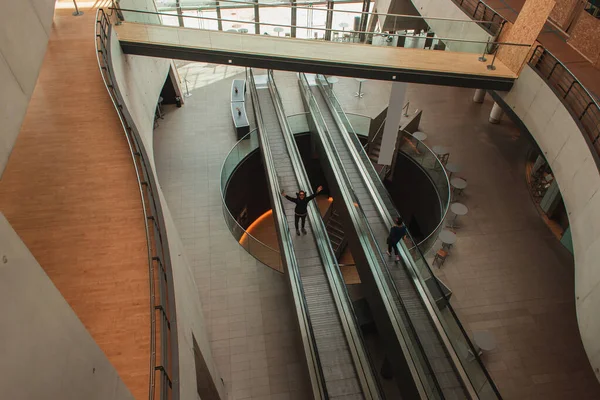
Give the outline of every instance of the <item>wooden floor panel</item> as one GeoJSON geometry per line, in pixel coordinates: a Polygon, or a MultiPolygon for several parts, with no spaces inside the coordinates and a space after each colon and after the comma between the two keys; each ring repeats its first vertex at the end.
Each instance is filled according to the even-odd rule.
{"type": "Polygon", "coordinates": [[[9,221],[113,364],[125,383],[137,399],[147,398],[148,392],[150,322],[147,247],[141,201],[134,168],[122,127],[99,74],[94,45],[95,10],[85,10],[85,16],[71,17],[72,10],[58,7],[56,13],[49,44],[40,75],[21,130],[0,184],[0,208],[9,221]]]}

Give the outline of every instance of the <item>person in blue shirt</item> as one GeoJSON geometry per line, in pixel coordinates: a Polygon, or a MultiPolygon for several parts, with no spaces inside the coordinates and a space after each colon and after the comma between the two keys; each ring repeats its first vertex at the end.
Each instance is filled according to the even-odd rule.
{"type": "Polygon", "coordinates": [[[319,186],[316,191],[313,195],[307,196],[305,191],[301,190],[297,193],[297,197],[296,198],[286,195],[284,190],[281,193],[283,197],[296,204],[295,211],[295,227],[297,235],[300,235],[299,224],[300,219],[302,223],[302,233],[305,234],[307,233],[305,229],[305,224],[307,213],[307,207],[309,202],[316,197],[317,194],[321,192],[323,186],[319,186]]]}
{"type": "Polygon", "coordinates": [[[396,223],[392,228],[391,226],[390,232],[387,239],[388,250],[386,255],[391,256],[393,248],[396,257],[396,261],[400,261],[399,252],[397,246],[398,242],[402,239],[407,235],[407,229],[403,222],[402,218],[398,217],[395,222],[396,223]]]}

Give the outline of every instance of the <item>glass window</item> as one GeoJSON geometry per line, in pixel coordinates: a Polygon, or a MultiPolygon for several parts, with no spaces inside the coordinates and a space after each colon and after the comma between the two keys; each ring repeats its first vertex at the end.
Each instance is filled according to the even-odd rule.
{"type": "Polygon", "coordinates": [[[177,11],[173,10],[174,11],[161,11],[162,15],[160,15],[162,25],[173,26],[179,26],[179,20],[177,15],[177,11]],[[171,14],[169,15],[163,15],[165,14],[171,14]]]}
{"type": "MultiPolygon", "coordinates": [[[[332,21],[332,40],[349,41],[356,35],[353,34],[355,23],[355,17],[359,21],[361,16],[360,12],[362,11],[362,2],[360,3],[334,3],[334,9],[332,21]]],[[[360,25],[357,21],[357,30],[360,30],[360,25]]]]}
{"type": "Polygon", "coordinates": [[[296,33],[296,37],[306,39],[323,39],[325,34],[326,21],[327,15],[327,8],[326,4],[305,4],[299,3],[298,5],[306,8],[297,9],[297,20],[296,25],[304,28],[297,28],[296,33]]]}
{"type": "Polygon", "coordinates": [[[233,31],[240,32],[255,33],[255,27],[254,23],[255,19],[254,12],[254,6],[250,5],[241,8],[238,4],[231,2],[220,2],[222,25],[223,31],[233,31]]]}
{"type": "Polygon", "coordinates": [[[201,9],[197,10],[183,10],[184,20],[184,26],[190,28],[213,30],[218,30],[217,14],[215,9],[208,9],[204,10],[201,9]],[[211,19],[201,19],[203,18],[213,18],[211,19]],[[187,18],[185,16],[191,16],[187,18]]]}
{"type": "Polygon", "coordinates": [[[290,7],[267,7],[261,6],[259,10],[260,24],[260,33],[265,34],[279,36],[289,36],[291,32],[291,9],[290,7]],[[281,27],[267,24],[286,25],[281,27]]]}

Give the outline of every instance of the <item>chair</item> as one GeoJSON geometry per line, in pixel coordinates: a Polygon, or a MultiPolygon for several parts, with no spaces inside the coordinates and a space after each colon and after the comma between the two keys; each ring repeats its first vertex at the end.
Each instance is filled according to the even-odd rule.
{"type": "Polygon", "coordinates": [[[435,265],[436,261],[440,261],[439,268],[444,264],[445,260],[449,254],[447,250],[441,249],[439,249],[436,254],[433,261],[433,265],[435,265]]]}

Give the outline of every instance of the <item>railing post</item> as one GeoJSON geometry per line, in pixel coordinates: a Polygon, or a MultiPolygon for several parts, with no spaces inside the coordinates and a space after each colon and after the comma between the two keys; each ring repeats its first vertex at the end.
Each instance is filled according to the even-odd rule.
{"type": "Polygon", "coordinates": [[[473,18],[475,18],[476,15],[479,7],[481,3],[479,2],[478,1],[477,5],[474,10],[473,14],[473,18]]]}
{"type": "Polygon", "coordinates": [[[575,84],[579,82],[575,80],[570,84],[570,85],[567,91],[566,90],[564,97],[563,95],[563,99],[567,99],[566,98],[575,84]]]}
{"type": "Polygon", "coordinates": [[[79,10],[77,5],[76,0],[73,0],[74,5],[75,9],[75,11],[71,14],[74,16],[80,16],[84,14],[84,12],[80,11],[79,10]]]}
{"type": "Polygon", "coordinates": [[[488,60],[487,59],[485,56],[486,52],[487,52],[490,39],[488,36],[486,47],[485,45],[485,47],[482,54],[478,59],[480,62],[484,62],[488,60]]]}
{"type": "Polygon", "coordinates": [[[559,64],[556,60],[555,63],[547,77],[548,81],[549,80],[553,73],[556,68],[559,64]]]}
{"type": "Polygon", "coordinates": [[[591,105],[596,104],[592,101],[590,101],[584,110],[581,114],[578,119],[581,120],[583,117],[587,112],[591,105]]]}

